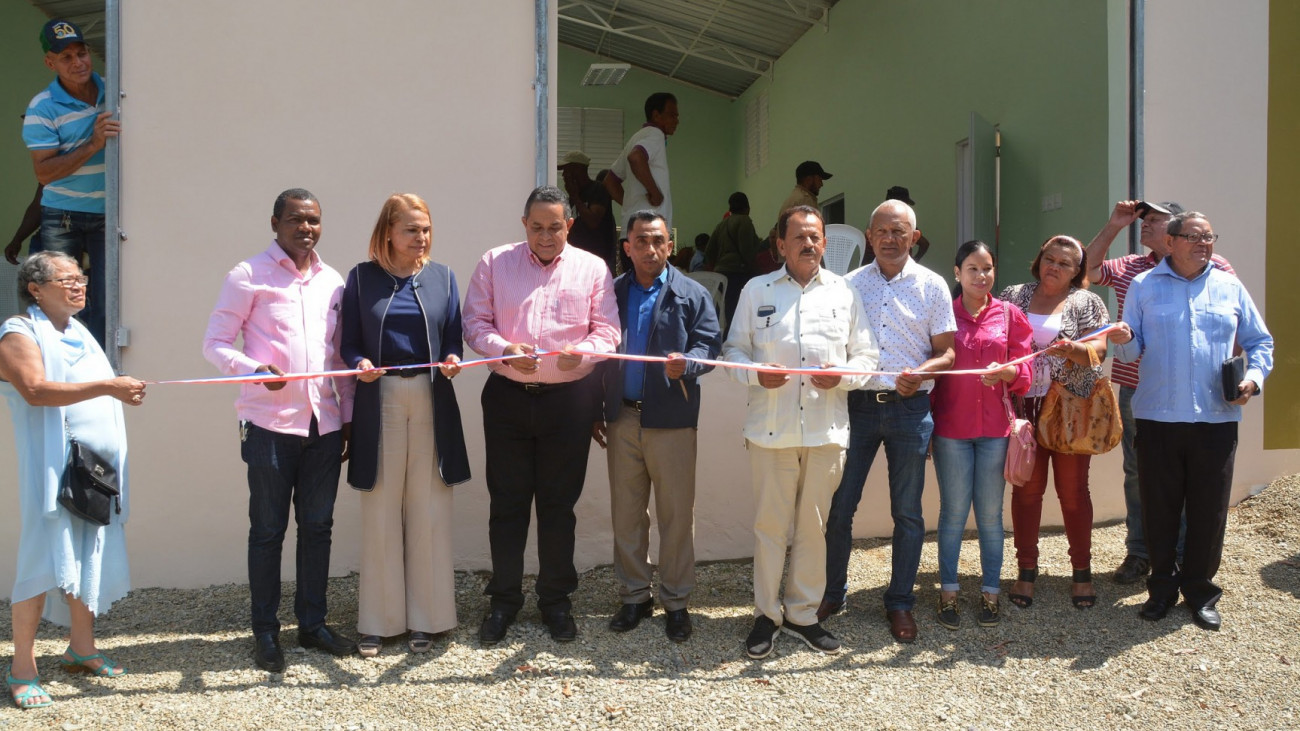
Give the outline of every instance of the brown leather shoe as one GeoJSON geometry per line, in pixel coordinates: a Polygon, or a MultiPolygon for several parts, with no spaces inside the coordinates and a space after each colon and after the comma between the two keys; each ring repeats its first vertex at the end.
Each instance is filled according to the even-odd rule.
{"type": "Polygon", "coordinates": [[[901,643],[911,643],[917,638],[917,625],[910,610],[889,610],[886,615],[890,623],[890,631],[895,640],[901,643]]]}
{"type": "Polygon", "coordinates": [[[823,598],[816,612],[816,617],[818,622],[824,622],[829,617],[838,614],[844,610],[846,605],[846,601],[835,601],[823,598]]]}

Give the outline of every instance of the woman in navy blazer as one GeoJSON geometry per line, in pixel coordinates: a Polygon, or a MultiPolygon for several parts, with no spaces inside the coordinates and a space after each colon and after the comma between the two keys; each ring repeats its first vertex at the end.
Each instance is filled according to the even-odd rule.
{"type": "Polygon", "coordinates": [[[462,328],[457,281],[448,267],[430,261],[431,225],[427,204],[415,194],[398,194],[385,201],[370,240],[369,261],[356,265],[348,275],[343,300],[342,356],[349,366],[361,370],[355,396],[348,484],[361,491],[362,539],[358,628],[362,656],[377,656],[383,639],[410,632],[408,644],[412,652],[427,652],[435,635],[456,627],[452,541],[452,485],[469,480],[470,474],[459,410],[450,379],[458,373],[462,351],[462,328]]]}

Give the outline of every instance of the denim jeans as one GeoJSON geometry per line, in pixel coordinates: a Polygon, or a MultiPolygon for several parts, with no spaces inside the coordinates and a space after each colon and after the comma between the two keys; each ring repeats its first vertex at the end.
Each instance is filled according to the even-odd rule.
{"type": "Polygon", "coordinates": [[[827,522],[827,586],[824,600],[839,602],[847,595],[847,569],[851,550],[853,519],[864,488],[864,484],[879,447],[883,442],[887,463],[891,512],[894,521],[891,582],[884,596],[885,610],[912,609],[915,603],[915,584],[925,532],[921,501],[925,478],[926,456],[933,428],[929,399],[926,394],[893,403],[877,403],[869,391],[849,392],[850,440],[842,479],[833,498],[827,522]]]}
{"type": "MultiPolygon", "coordinates": [[[[1149,560],[1149,554],[1145,539],[1142,520],[1142,505],[1140,496],[1137,457],[1135,442],[1137,427],[1132,410],[1132,400],[1136,389],[1120,385],[1118,395],[1123,430],[1122,445],[1124,480],[1124,493],[1126,508],[1126,553],[1149,560]]],[[[1186,514],[1181,519],[1176,551],[1178,563],[1182,562],[1184,551],[1186,528],[1186,514]]]]}
{"type": "Polygon", "coordinates": [[[242,458],[248,467],[250,531],[248,541],[248,561],[253,634],[279,631],[278,611],[281,593],[281,562],[282,546],[292,504],[297,525],[295,614],[302,632],[314,629],[324,623],[334,507],[340,473],[341,431],[320,435],[314,418],[308,438],[270,431],[248,422],[241,422],[242,458]]]}
{"type": "Polygon", "coordinates": [[[940,490],[940,510],[938,526],[938,554],[941,589],[947,591],[959,591],[957,566],[966,522],[973,504],[978,532],[982,573],[981,591],[996,595],[1000,590],[1000,574],[1003,562],[1003,500],[1005,485],[1003,474],[1008,442],[1007,437],[984,437],[969,439],[952,439],[935,436],[933,451],[935,468],[940,490]]]}
{"type": "Polygon", "coordinates": [[[88,255],[90,264],[88,275],[90,279],[86,296],[86,306],[78,316],[102,346],[106,347],[106,272],[105,215],[42,207],[39,238],[32,238],[29,250],[33,254],[39,251],[58,251],[76,258],[81,265],[84,255],[88,255]]]}

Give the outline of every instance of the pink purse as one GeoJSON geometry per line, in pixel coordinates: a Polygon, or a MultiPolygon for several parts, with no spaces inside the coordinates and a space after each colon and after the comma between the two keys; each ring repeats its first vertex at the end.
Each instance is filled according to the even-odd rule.
{"type": "MultiPolygon", "coordinates": [[[[1004,480],[1016,486],[1024,486],[1033,474],[1037,445],[1034,426],[1027,420],[1018,418],[1008,396],[1008,391],[1004,382],[1002,397],[1007,413],[1011,429],[1008,441],[1004,472],[1004,480]]],[[[1004,302],[1005,332],[1007,339],[1007,354],[1009,358],[1010,318],[1008,306],[1004,302]]]]}

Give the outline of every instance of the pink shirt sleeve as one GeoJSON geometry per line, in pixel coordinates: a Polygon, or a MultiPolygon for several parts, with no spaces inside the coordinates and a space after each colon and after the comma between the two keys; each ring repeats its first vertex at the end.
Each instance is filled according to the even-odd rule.
{"type": "Polygon", "coordinates": [[[234,345],[251,313],[254,295],[250,279],[250,273],[245,264],[240,264],[228,273],[219,294],[217,303],[210,317],[203,344],[203,356],[225,375],[237,375],[253,372],[261,364],[250,358],[234,345]]]}

